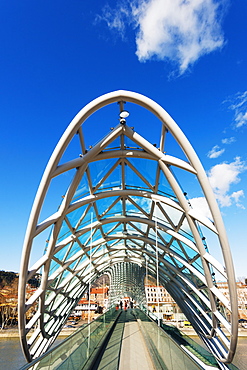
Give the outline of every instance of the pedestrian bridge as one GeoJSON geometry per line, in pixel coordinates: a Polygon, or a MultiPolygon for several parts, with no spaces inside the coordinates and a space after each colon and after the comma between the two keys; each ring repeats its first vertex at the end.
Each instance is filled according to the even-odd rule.
{"type": "MultiPolygon", "coordinates": [[[[158,285],[163,285],[177,303],[209,350],[221,364],[231,363],[236,349],[238,325],[237,299],[233,263],[225,229],[218,206],[203,167],[192,146],[182,131],[166,111],[151,99],[139,94],[121,90],[104,95],[87,104],[74,118],[59,141],[45,169],[31,212],[24,242],[19,283],[19,329],[22,348],[28,362],[45,355],[56,339],[70,314],[84,293],[90,290],[91,285],[101,274],[108,274],[110,281],[109,305],[115,304],[122,296],[129,296],[141,307],[147,307],[143,281],[146,275],[154,276],[158,285]],[[38,273],[42,274],[39,288],[27,297],[26,288],[28,281],[38,273]],[[217,287],[216,279],[227,281],[230,299],[224,296],[217,287]],[[199,210],[207,206],[207,217],[199,210]],[[196,206],[195,200],[200,201],[201,207],[196,206]]],[[[95,323],[89,325],[92,334],[95,323]]],[[[159,341],[158,348],[164,346],[159,341]]]]}
{"type": "Polygon", "coordinates": [[[79,329],[56,347],[24,367],[20,370],[56,369],[61,370],[82,369],[87,370],[91,369],[95,370],[99,369],[118,370],[132,369],[153,370],[157,369],[166,370],[175,370],[179,369],[190,370],[194,370],[203,369],[208,370],[227,369],[238,370],[234,365],[225,365],[217,361],[214,356],[189,337],[181,332],[176,327],[166,325],[161,322],[160,326],[141,310],[137,309],[117,310],[113,308],[87,326],[79,329]]]}

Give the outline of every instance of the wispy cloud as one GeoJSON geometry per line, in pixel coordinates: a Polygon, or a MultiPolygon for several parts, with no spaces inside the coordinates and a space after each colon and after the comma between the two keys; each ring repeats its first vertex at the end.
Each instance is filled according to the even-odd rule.
{"type": "Polygon", "coordinates": [[[242,93],[238,92],[235,96],[229,98],[224,102],[226,103],[230,103],[229,108],[230,109],[234,112],[234,116],[235,126],[237,128],[241,127],[246,124],[247,124],[247,91],[246,91],[242,93]]]}
{"type": "Polygon", "coordinates": [[[211,185],[214,191],[216,197],[219,202],[220,206],[225,207],[229,207],[234,203],[240,207],[241,205],[239,201],[239,197],[244,197],[244,191],[242,190],[231,192],[230,189],[231,186],[240,182],[240,174],[247,170],[247,167],[244,161],[241,160],[240,157],[236,157],[234,161],[230,163],[225,162],[218,164],[211,168],[208,174],[211,185]]]}
{"type": "MultiPolygon", "coordinates": [[[[225,148],[220,148],[220,146],[219,145],[215,145],[207,154],[207,157],[211,159],[213,159],[217,158],[222,155],[225,151],[225,148]]],[[[235,137],[228,137],[230,138],[225,138],[221,140],[221,143],[225,145],[229,145],[235,142],[236,141],[235,137]]]]}
{"type": "Polygon", "coordinates": [[[119,31],[122,37],[128,23],[136,32],[136,54],[140,62],[144,62],[151,59],[155,59],[165,61],[170,61],[177,64],[180,74],[182,74],[202,56],[222,47],[224,43],[224,37],[221,28],[221,18],[226,0],[131,0],[126,3],[119,3],[114,10],[108,6],[103,9],[103,13],[101,19],[106,21],[109,28],[119,31]]]}
{"type": "Polygon", "coordinates": [[[231,194],[231,198],[234,199],[235,202],[237,206],[243,209],[245,209],[245,208],[242,203],[238,200],[242,197],[244,197],[244,191],[242,190],[238,190],[240,191],[234,192],[231,194]]]}
{"type": "Polygon", "coordinates": [[[217,145],[216,145],[208,152],[207,156],[211,159],[217,158],[222,155],[225,151],[225,149],[219,149],[221,148],[217,145]]]}
{"type": "Polygon", "coordinates": [[[231,138],[226,138],[222,139],[222,143],[225,144],[231,144],[236,141],[235,137],[229,137],[231,138]]]}
{"type": "Polygon", "coordinates": [[[97,15],[96,17],[96,21],[105,21],[110,30],[117,31],[118,33],[121,37],[123,39],[125,38],[126,26],[128,26],[128,24],[132,22],[131,9],[128,4],[121,4],[122,3],[117,3],[116,8],[111,8],[108,3],[103,7],[101,15],[97,15]]]}

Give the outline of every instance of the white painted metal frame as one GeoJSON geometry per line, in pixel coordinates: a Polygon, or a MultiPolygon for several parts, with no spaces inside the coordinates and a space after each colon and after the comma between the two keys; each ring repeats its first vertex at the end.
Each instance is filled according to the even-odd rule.
{"type": "Polygon", "coordinates": [[[43,176],[31,212],[23,248],[19,288],[19,328],[22,347],[28,361],[39,356],[49,348],[59,333],[71,311],[90,284],[102,273],[111,271],[112,277],[116,282],[116,272],[123,263],[136,264],[144,271],[147,265],[150,274],[155,275],[158,267],[160,281],[171,294],[193,325],[196,331],[221,362],[232,362],[236,347],[238,324],[237,301],[234,270],[226,233],[218,206],[204,170],[193,148],[179,127],[162,107],[145,96],[130,91],[117,91],[102,96],[85,106],[72,121],[61,138],[50,159],[43,176]],[[85,147],[82,126],[83,122],[99,109],[116,102],[121,102],[120,109],[128,102],[136,104],[152,112],[161,122],[160,144],[158,149],[122,121],[99,142],[87,151],[85,147]],[[178,168],[195,176],[199,183],[212,215],[213,222],[192,209],[171,168],[178,168]],[[74,176],[58,210],[44,220],[39,220],[42,207],[52,180],[69,172],[74,170],[74,176]],[[200,224],[216,236],[221,248],[224,267],[210,254],[201,233],[200,224]],[[31,253],[35,241],[48,231],[50,232],[44,254],[33,266],[29,266],[31,253]],[[164,149],[167,131],[171,134],[184,153],[186,160],[165,153],[164,149]],[[63,164],[61,159],[72,141],[77,135],[83,154],[63,164]],[[155,177],[152,183],[147,179],[142,169],[134,165],[136,158],[146,161],[150,161],[157,167],[155,177]],[[42,273],[41,285],[33,295],[26,299],[26,285],[28,280],[41,269],[42,273]],[[219,292],[213,273],[214,269],[229,283],[230,302],[219,292]],[[96,186],[90,172],[95,162],[114,160],[106,170],[102,169],[102,174],[96,186]],[[159,181],[162,172],[173,194],[165,194],[162,190],[159,181]],[[132,171],[142,184],[127,184],[126,178],[127,171],[132,171]],[[86,193],[75,197],[84,176],[87,180],[88,188],[86,193]],[[120,167],[118,186],[105,182],[120,167]],[[37,304],[39,308],[30,321],[26,323],[26,312],[37,304]],[[127,148],[125,144],[127,139],[132,141],[139,149],[127,148]],[[107,201],[107,207],[100,213],[99,206],[103,200],[107,201]],[[119,147],[109,149],[110,144],[119,139],[119,147]],[[30,339],[26,338],[32,328],[36,328],[30,339]],[[223,326],[229,334],[231,340],[222,332],[223,326]],[[173,220],[174,212],[178,218],[178,223],[173,220]],[[88,219],[93,211],[93,221],[88,219]],[[159,219],[154,218],[157,212],[159,219]],[[113,211],[118,207],[118,212],[113,211]]]}

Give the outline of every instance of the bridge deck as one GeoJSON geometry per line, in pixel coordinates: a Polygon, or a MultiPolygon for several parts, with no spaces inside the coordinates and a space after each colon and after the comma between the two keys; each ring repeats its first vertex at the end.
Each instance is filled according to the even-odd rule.
{"type": "Polygon", "coordinates": [[[208,370],[225,369],[238,369],[234,366],[221,363],[217,363],[215,359],[210,353],[181,332],[176,328],[161,324],[159,328],[156,323],[140,309],[130,309],[126,311],[117,311],[113,308],[88,325],[79,329],[56,347],[52,349],[45,354],[23,367],[22,370],[41,369],[49,367],[49,369],[66,370],[70,369],[81,370],[117,370],[136,369],[149,370],[160,369],[175,370],[179,369],[190,370],[196,370],[203,369],[208,370]]]}
{"type": "Polygon", "coordinates": [[[122,345],[120,357],[120,362],[119,369],[124,370],[133,368],[134,369],[151,370],[155,369],[152,362],[144,339],[137,322],[133,315],[127,311],[126,316],[126,320],[124,329],[122,345]]]}
{"type": "Polygon", "coordinates": [[[104,352],[101,358],[98,361],[98,365],[94,364],[94,369],[105,370],[110,370],[117,369],[122,370],[131,369],[154,370],[155,368],[152,362],[145,342],[135,317],[132,313],[131,309],[126,311],[122,311],[121,315],[111,336],[107,344],[104,352]]]}

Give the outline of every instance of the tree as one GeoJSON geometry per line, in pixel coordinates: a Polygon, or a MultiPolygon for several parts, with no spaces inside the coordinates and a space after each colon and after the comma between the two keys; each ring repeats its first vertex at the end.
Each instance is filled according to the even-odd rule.
{"type": "Polygon", "coordinates": [[[0,292],[0,326],[3,330],[6,325],[10,325],[16,322],[17,322],[17,312],[18,290],[18,278],[15,273],[11,273],[11,274],[4,274],[0,275],[3,276],[1,283],[2,287],[4,284],[4,289],[2,288],[0,292]],[[5,281],[11,281],[11,284],[7,285],[5,281]],[[14,279],[12,274],[13,274],[15,275],[14,279]],[[7,275],[7,280],[6,278],[7,275]]]}
{"type": "Polygon", "coordinates": [[[1,270],[0,273],[0,288],[4,288],[4,286],[9,285],[10,285],[17,276],[17,274],[13,272],[10,272],[1,270]]]}

